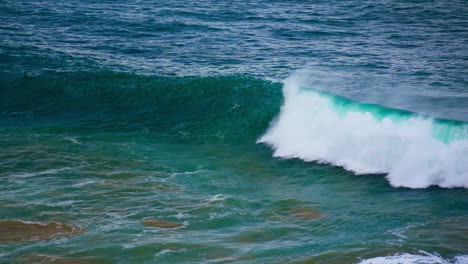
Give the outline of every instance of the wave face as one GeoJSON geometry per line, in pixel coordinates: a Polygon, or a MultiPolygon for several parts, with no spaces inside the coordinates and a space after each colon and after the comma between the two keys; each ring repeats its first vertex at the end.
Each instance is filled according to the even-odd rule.
{"type": "Polygon", "coordinates": [[[284,81],[283,91],[285,100],[278,118],[258,141],[270,145],[274,150],[274,156],[288,158],[299,158],[305,161],[316,161],[340,166],[357,174],[369,174],[386,173],[390,184],[396,187],[425,188],[432,185],[449,188],[454,187],[468,188],[468,124],[463,122],[437,119],[406,111],[370,104],[364,104],[335,95],[303,88],[300,75],[294,75],[284,81]]]}
{"type": "Polygon", "coordinates": [[[257,79],[236,76],[218,77],[171,77],[151,76],[114,72],[44,72],[36,76],[0,76],[0,87],[4,88],[0,102],[0,127],[63,125],[78,126],[92,130],[133,131],[147,129],[177,136],[189,141],[220,140],[233,143],[246,142],[252,143],[267,128],[270,121],[279,111],[281,104],[281,84],[257,79]]]}

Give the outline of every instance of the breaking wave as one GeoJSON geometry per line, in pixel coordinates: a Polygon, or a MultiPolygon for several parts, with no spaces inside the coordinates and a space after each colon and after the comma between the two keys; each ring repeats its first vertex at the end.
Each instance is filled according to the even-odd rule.
{"type": "Polygon", "coordinates": [[[286,158],[297,158],[307,161],[316,161],[340,166],[357,174],[371,174],[384,173],[391,185],[396,187],[425,188],[432,185],[449,188],[454,187],[468,188],[468,124],[460,121],[438,119],[403,110],[389,108],[379,105],[362,103],[329,93],[311,90],[304,86],[300,77],[293,75],[284,81],[283,92],[285,100],[278,118],[273,123],[266,133],[257,141],[270,145],[274,150],[274,156],[286,158]]]}

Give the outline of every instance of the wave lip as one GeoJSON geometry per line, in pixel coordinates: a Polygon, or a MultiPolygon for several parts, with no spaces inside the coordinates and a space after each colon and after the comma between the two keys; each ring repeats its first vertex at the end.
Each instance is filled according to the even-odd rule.
{"type": "Polygon", "coordinates": [[[288,158],[299,158],[305,161],[316,161],[336,165],[359,174],[386,173],[388,180],[393,187],[425,188],[432,185],[449,188],[454,187],[468,188],[468,124],[464,122],[436,119],[407,111],[389,108],[383,106],[361,103],[332,94],[302,88],[300,76],[293,75],[284,81],[283,92],[285,100],[278,118],[258,141],[270,145],[274,150],[274,156],[288,158]]]}

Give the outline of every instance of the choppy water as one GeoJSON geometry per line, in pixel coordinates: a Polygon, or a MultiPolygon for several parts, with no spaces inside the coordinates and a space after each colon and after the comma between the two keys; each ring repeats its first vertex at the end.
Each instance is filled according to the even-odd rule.
{"type": "MultiPolygon", "coordinates": [[[[468,5],[463,1],[235,1],[16,1],[2,0],[0,6],[0,219],[42,223],[57,222],[80,228],[72,235],[13,241],[0,233],[0,263],[50,263],[55,256],[65,263],[315,263],[468,263],[468,92],[467,66],[468,54],[468,5]],[[170,228],[147,226],[148,220],[169,221],[170,228]]],[[[0,230],[11,230],[12,222],[0,222],[0,230]]]]}

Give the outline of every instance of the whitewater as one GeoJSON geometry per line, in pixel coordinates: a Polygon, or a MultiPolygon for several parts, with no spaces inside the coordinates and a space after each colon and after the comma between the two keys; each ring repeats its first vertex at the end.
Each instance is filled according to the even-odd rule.
{"type": "Polygon", "coordinates": [[[444,120],[402,110],[371,104],[361,103],[330,93],[315,90],[307,85],[305,73],[297,72],[283,81],[284,104],[278,117],[267,131],[257,142],[270,145],[274,150],[274,156],[285,158],[298,158],[308,162],[312,161],[340,166],[357,174],[385,174],[390,184],[395,187],[424,188],[434,185],[446,188],[462,187],[468,189],[468,124],[460,121],[444,120]]]}
{"type": "Polygon", "coordinates": [[[452,261],[441,258],[440,256],[422,251],[420,255],[408,254],[404,254],[373,258],[364,260],[356,264],[463,264],[468,262],[468,255],[458,256],[452,261]]]}

